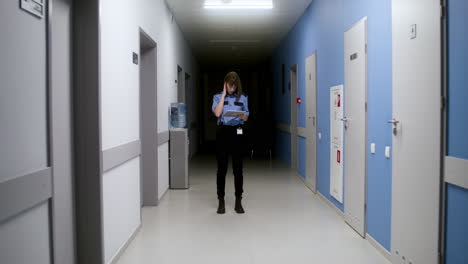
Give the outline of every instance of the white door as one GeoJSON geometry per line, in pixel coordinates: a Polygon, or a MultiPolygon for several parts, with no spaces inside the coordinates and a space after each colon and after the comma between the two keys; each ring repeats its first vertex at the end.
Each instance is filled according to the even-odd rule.
{"type": "Polygon", "coordinates": [[[317,189],[316,186],[317,165],[316,156],[316,126],[317,122],[316,105],[317,77],[316,72],[316,53],[313,53],[312,55],[306,58],[306,99],[307,109],[306,132],[307,130],[306,139],[307,156],[306,161],[306,181],[307,183],[315,194],[317,189]]]}
{"type": "Polygon", "coordinates": [[[296,170],[297,166],[297,138],[298,134],[297,129],[297,101],[296,103],[297,95],[297,65],[294,65],[290,71],[290,79],[291,101],[291,120],[290,124],[291,136],[291,168],[296,170]]]}
{"type": "Polygon", "coordinates": [[[350,28],[345,34],[345,78],[344,97],[345,111],[344,124],[345,130],[344,143],[344,166],[345,188],[345,198],[344,202],[346,222],[358,232],[361,236],[365,237],[365,210],[366,188],[366,172],[367,118],[366,114],[367,92],[367,56],[366,52],[367,32],[367,18],[364,18],[350,28]]]}
{"type": "Polygon", "coordinates": [[[393,123],[394,131],[388,133],[393,133],[392,182],[392,263],[401,263],[405,258],[407,263],[416,263],[433,264],[438,263],[439,241],[439,212],[441,156],[441,36],[440,0],[393,0],[392,12],[393,44],[393,123]],[[411,34],[412,28],[416,29],[415,33],[411,34]]]}

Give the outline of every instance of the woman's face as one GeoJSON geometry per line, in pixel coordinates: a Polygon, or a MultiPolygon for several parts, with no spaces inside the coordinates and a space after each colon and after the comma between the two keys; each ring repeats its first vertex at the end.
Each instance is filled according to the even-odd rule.
{"type": "Polygon", "coordinates": [[[236,86],[234,85],[227,84],[227,92],[230,96],[231,95],[236,91],[236,86]]]}

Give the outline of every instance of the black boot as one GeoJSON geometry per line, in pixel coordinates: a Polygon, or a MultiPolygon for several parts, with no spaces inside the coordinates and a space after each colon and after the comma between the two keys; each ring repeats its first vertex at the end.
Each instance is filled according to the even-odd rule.
{"type": "Polygon", "coordinates": [[[239,214],[244,214],[245,212],[242,206],[241,202],[241,198],[236,198],[235,205],[235,211],[239,214]]]}
{"type": "Polygon", "coordinates": [[[219,199],[219,204],[217,212],[219,214],[225,214],[225,203],[224,199],[219,199]]]}

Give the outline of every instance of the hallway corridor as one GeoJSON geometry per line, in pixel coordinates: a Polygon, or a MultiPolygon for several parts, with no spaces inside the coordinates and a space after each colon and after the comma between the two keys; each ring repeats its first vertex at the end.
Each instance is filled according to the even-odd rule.
{"type": "Polygon", "coordinates": [[[229,170],[226,186],[226,215],[216,215],[215,171],[216,165],[214,156],[197,156],[191,162],[191,186],[189,190],[168,190],[158,207],[146,207],[142,209],[142,227],[117,264],[148,263],[169,264],[174,263],[227,264],[241,263],[245,264],[282,263],[351,263],[372,264],[389,263],[378,251],[351,229],[336,212],[305,186],[292,170],[279,161],[245,160],[245,192],[244,199],[246,215],[238,215],[234,212],[233,177],[229,170]]]}
{"type": "Polygon", "coordinates": [[[0,220],[0,264],[424,264],[468,264],[468,22],[468,0],[52,0],[0,0],[0,220]],[[223,189],[216,186],[218,164],[220,182],[225,173],[227,152],[235,156],[235,176],[230,158],[224,200],[223,189]],[[243,188],[243,201],[235,200],[235,178],[238,198],[243,188]],[[238,154],[255,153],[253,160],[238,154]]]}

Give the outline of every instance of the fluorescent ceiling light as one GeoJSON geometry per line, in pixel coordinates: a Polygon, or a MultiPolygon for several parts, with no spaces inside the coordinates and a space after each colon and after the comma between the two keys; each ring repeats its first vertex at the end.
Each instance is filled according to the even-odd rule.
{"type": "Polygon", "coordinates": [[[273,7],[274,6],[270,6],[258,5],[256,6],[252,5],[204,5],[205,9],[272,9],[273,7]]]}
{"type": "Polygon", "coordinates": [[[221,40],[210,40],[210,43],[259,43],[260,41],[261,40],[252,39],[236,40],[231,40],[223,39],[221,40]]]}
{"type": "Polygon", "coordinates": [[[272,0],[205,0],[204,8],[207,9],[272,9],[273,5],[272,0]]]}

